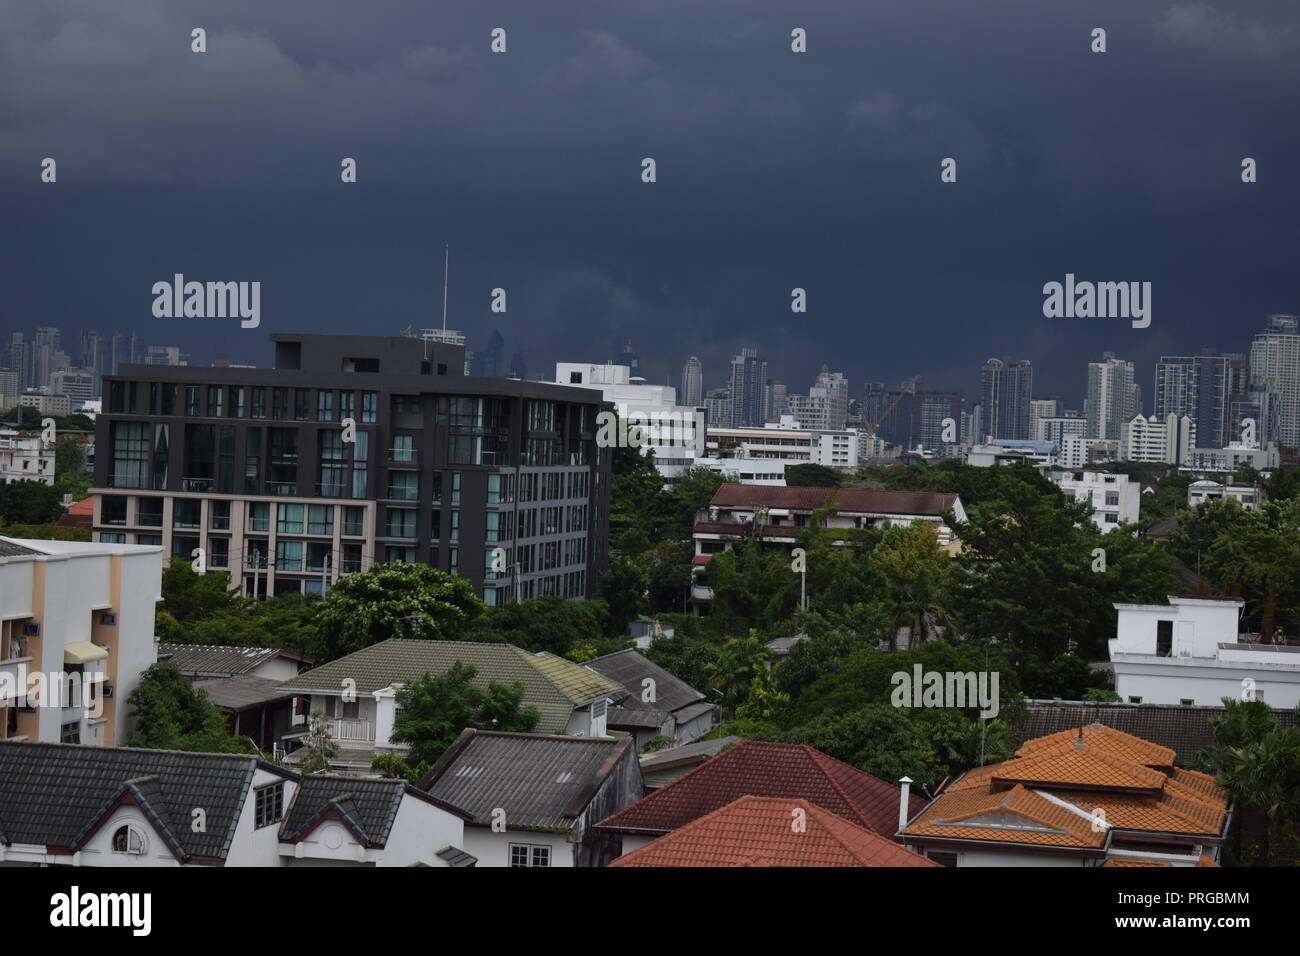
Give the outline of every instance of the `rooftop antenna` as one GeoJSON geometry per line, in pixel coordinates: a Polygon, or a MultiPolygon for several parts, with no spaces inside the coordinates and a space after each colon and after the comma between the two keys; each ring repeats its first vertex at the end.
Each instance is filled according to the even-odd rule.
{"type": "MultiPolygon", "coordinates": [[[[447,303],[449,272],[449,243],[446,243],[444,254],[444,290],[442,316],[442,331],[445,333],[447,326],[447,303]]],[[[427,362],[429,358],[428,349],[429,336],[423,336],[424,342],[424,360],[427,362]]]]}

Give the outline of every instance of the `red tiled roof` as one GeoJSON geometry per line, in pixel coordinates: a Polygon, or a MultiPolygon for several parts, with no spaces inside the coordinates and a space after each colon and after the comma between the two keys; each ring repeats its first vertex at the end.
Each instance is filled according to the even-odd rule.
{"type": "Polygon", "coordinates": [[[57,520],[56,524],[61,527],[93,527],[93,513],[94,501],[93,497],[88,497],[72,504],[65,511],[57,520]]]}
{"type": "MultiPolygon", "coordinates": [[[[707,761],[680,778],[601,822],[598,828],[612,831],[660,834],[673,831],[745,795],[805,800],[856,824],[890,837],[897,830],[900,798],[899,788],[836,760],[808,746],[745,740],[707,761]]],[[[926,801],[913,791],[909,797],[909,819],[923,808],[926,801]]]]}
{"type": "Polygon", "coordinates": [[[693,556],[692,563],[694,565],[706,565],[713,556],[709,554],[702,554],[693,556]]]}
{"type": "Polygon", "coordinates": [[[808,801],[778,797],[744,796],[610,863],[615,867],[745,867],[750,866],[847,867],[940,866],[935,862],[903,848],[876,833],[852,823],[808,801]]]}
{"type": "Polygon", "coordinates": [[[956,494],[814,487],[751,485],[728,483],[720,486],[710,502],[710,506],[733,507],[758,507],[810,511],[824,507],[830,494],[835,496],[837,510],[841,512],[937,516],[954,505],[959,498],[956,494]]]}

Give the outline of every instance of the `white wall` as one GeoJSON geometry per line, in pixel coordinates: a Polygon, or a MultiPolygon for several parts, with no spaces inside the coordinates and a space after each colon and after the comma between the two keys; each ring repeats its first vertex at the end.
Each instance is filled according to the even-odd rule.
{"type": "Polygon", "coordinates": [[[464,829],[464,849],[478,858],[478,867],[509,867],[509,845],[513,843],[536,845],[545,845],[551,847],[550,866],[555,867],[574,867],[574,846],[567,841],[566,835],[516,830],[494,833],[487,827],[469,826],[464,829]]]}
{"type": "Polygon", "coordinates": [[[282,820],[261,828],[256,828],[256,791],[259,787],[280,781],[284,781],[284,813],[288,813],[296,795],[298,784],[293,780],[288,780],[259,766],[255,772],[239,818],[226,861],[226,866],[281,866],[278,836],[282,820]]]}

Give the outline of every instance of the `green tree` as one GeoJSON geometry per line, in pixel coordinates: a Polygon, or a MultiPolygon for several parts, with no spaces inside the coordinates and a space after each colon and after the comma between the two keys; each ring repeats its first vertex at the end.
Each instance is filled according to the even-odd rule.
{"type": "Polygon", "coordinates": [[[329,731],[329,719],[323,710],[313,710],[309,718],[308,731],[303,737],[300,770],[304,773],[328,772],[330,768],[330,761],[338,755],[339,748],[329,731]]]}
{"type": "Polygon", "coordinates": [[[55,487],[35,480],[25,479],[7,483],[0,482],[0,524],[27,524],[38,525],[56,522],[62,514],[61,494],[55,487]]]}
{"type": "Polygon", "coordinates": [[[631,620],[647,608],[645,595],[649,584],[646,572],[638,561],[630,557],[620,556],[612,559],[601,580],[600,595],[609,608],[609,634],[626,634],[631,620]]]}
{"type": "Polygon", "coordinates": [[[785,482],[788,487],[818,487],[835,488],[840,486],[842,475],[836,469],[815,463],[803,463],[792,465],[787,465],[785,469],[785,482]]]}
{"type": "Polygon", "coordinates": [[[1266,822],[1265,866],[1279,867],[1284,832],[1291,833],[1300,807],[1300,728],[1273,726],[1255,744],[1228,748],[1225,762],[1216,782],[1234,798],[1263,810],[1266,822]]]}
{"type": "Polygon", "coordinates": [[[755,682],[766,679],[766,668],[773,655],[756,631],[751,631],[748,636],[731,638],[724,642],[716,660],[710,668],[708,674],[710,686],[720,693],[720,706],[725,717],[737,715],[737,710],[749,697],[755,682]]]}
{"type": "Polygon", "coordinates": [[[887,529],[874,554],[874,562],[884,581],[892,624],[891,646],[896,648],[898,629],[907,628],[912,648],[936,634],[948,633],[952,626],[949,609],[950,593],[954,577],[951,559],[939,544],[937,529],[931,523],[916,521],[909,527],[894,526],[887,529]]]}
{"type": "Polygon", "coordinates": [[[135,728],[129,739],[129,746],[145,748],[214,753],[240,753],[255,752],[247,737],[234,738],[228,731],[228,718],[169,661],[159,661],[142,673],[139,684],[127,698],[135,728]]]}
{"type": "Polygon", "coordinates": [[[1259,620],[1261,637],[1267,641],[1273,633],[1279,613],[1294,617],[1300,596],[1300,584],[1295,571],[1300,564],[1300,500],[1279,501],[1270,501],[1257,511],[1246,512],[1241,521],[1230,533],[1222,533],[1215,541],[1204,564],[1205,570],[1223,591],[1244,595],[1249,604],[1249,614],[1259,620]]]}
{"type": "Polygon", "coordinates": [[[364,572],[346,575],[335,584],[320,603],[311,650],[317,664],[327,662],[390,638],[455,640],[485,610],[468,580],[425,565],[399,563],[376,565],[364,572]]]}
{"type": "Polygon", "coordinates": [[[473,666],[457,660],[444,675],[425,674],[401,688],[395,697],[398,709],[390,739],[409,746],[408,763],[435,762],[464,729],[473,728],[520,732],[532,731],[540,716],[536,707],[522,707],[524,688],[518,681],[510,687],[491,681],[485,689],[472,683],[478,672],[473,666]]]}

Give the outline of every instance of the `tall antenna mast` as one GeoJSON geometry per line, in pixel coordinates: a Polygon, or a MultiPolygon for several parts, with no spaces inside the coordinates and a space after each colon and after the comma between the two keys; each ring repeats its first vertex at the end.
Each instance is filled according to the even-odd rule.
{"type": "Polygon", "coordinates": [[[449,271],[449,242],[445,246],[444,275],[443,321],[442,328],[445,333],[447,327],[446,323],[447,311],[447,295],[449,271]]]}

